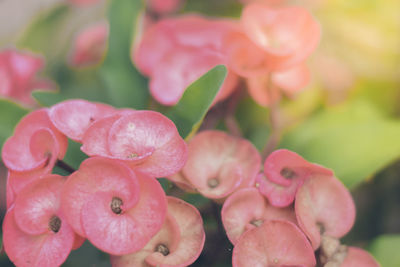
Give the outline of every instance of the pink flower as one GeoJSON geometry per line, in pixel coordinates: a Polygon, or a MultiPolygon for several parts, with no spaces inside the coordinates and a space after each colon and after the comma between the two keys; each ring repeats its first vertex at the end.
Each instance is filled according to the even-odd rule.
{"type": "Polygon", "coordinates": [[[100,22],[89,26],[81,30],[75,38],[69,57],[69,61],[72,66],[80,67],[84,66],[93,65],[99,63],[102,59],[105,53],[106,49],[108,34],[108,24],[105,22],[100,22]]]}
{"type": "Polygon", "coordinates": [[[353,225],[355,220],[355,205],[350,193],[346,187],[334,176],[320,176],[316,175],[306,180],[297,192],[295,202],[295,210],[298,224],[309,239],[314,249],[317,249],[320,245],[322,235],[326,235],[331,237],[340,238],[349,232],[353,225]]]}
{"type": "Polygon", "coordinates": [[[319,43],[320,35],[319,25],[305,9],[298,7],[274,7],[270,5],[258,3],[252,3],[244,8],[240,21],[240,27],[225,36],[225,43],[228,66],[237,74],[245,78],[248,90],[253,99],[262,106],[267,106],[280,99],[282,92],[291,97],[302,89],[306,87],[310,80],[310,73],[304,62],[313,51],[319,43]]]}
{"type": "Polygon", "coordinates": [[[86,238],[98,248],[111,254],[118,255],[133,253],[143,248],[150,239],[161,229],[166,215],[167,205],[165,194],[160,185],[154,178],[148,177],[138,172],[136,174],[126,165],[122,162],[104,158],[88,158],[81,164],[80,169],[72,174],[68,179],[63,189],[61,203],[67,220],[76,233],[86,238]]]}
{"type": "Polygon", "coordinates": [[[177,10],[178,10],[182,3],[182,0],[147,0],[147,2],[151,11],[152,11],[159,14],[171,13],[177,10]]]}
{"type": "Polygon", "coordinates": [[[223,205],[221,213],[222,221],[227,235],[232,244],[236,244],[241,235],[251,229],[261,226],[265,221],[278,219],[290,221],[296,224],[296,219],[293,207],[279,208],[272,206],[264,196],[260,194],[256,188],[245,188],[235,192],[227,198],[223,205]]]}
{"type": "Polygon", "coordinates": [[[172,176],[168,178],[173,181],[177,180],[179,183],[186,184],[208,198],[219,199],[223,199],[236,190],[240,188],[249,187],[253,185],[260,167],[261,159],[257,149],[247,140],[231,136],[221,131],[212,130],[201,132],[191,139],[188,146],[188,159],[179,176],[172,176]]]}
{"type": "Polygon", "coordinates": [[[40,57],[36,56],[24,51],[20,51],[13,49],[7,49],[0,52],[0,94],[1,96],[13,99],[28,105],[32,105],[34,102],[31,96],[31,91],[35,89],[45,89],[49,87],[49,83],[37,78],[36,75],[44,66],[44,60],[40,57]]]}
{"type": "MultiPolygon", "coordinates": [[[[150,77],[150,90],[153,97],[162,104],[167,105],[173,105],[177,103],[188,86],[211,68],[217,65],[226,63],[223,41],[226,34],[233,30],[236,26],[234,22],[229,20],[213,20],[194,15],[187,15],[176,18],[164,19],[153,25],[145,32],[133,55],[133,60],[140,71],[144,74],[150,77]]],[[[237,76],[229,74],[227,80],[217,96],[217,101],[221,100],[229,95],[235,89],[237,76]]]]}
{"type": "Polygon", "coordinates": [[[55,175],[49,175],[44,178],[33,183],[22,191],[17,197],[13,206],[7,211],[3,225],[3,238],[5,251],[10,259],[18,266],[59,266],[65,261],[71,250],[75,241],[75,234],[64,218],[64,216],[60,209],[60,199],[61,191],[64,181],[63,177],[55,175]]]}
{"type": "Polygon", "coordinates": [[[2,159],[7,168],[12,171],[23,172],[31,171],[41,169],[51,170],[53,167],[57,159],[62,159],[66,153],[67,145],[67,138],[53,126],[49,118],[47,109],[40,109],[30,113],[23,118],[16,127],[14,133],[4,144],[2,152],[2,159]]]}
{"type": "Polygon", "coordinates": [[[78,100],[70,100],[64,101],[55,105],[51,107],[49,111],[49,115],[50,119],[56,128],[70,138],[76,141],[81,142],[84,134],[91,124],[98,119],[115,114],[117,111],[114,107],[101,103],[91,102],[84,100],[76,99],[78,100]]]}
{"type": "Polygon", "coordinates": [[[253,229],[243,234],[234,247],[232,261],[233,267],[264,266],[300,266],[311,267],[316,265],[316,261],[312,247],[306,237],[296,225],[287,221],[271,220],[266,222],[259,227],[253,229]]]}
{"type": "Polygon", "coordinates": [[[143,249],[135,253],[121,256],[111,256],[112,265],[116,267],[133,266],[139,267],[152,266],[169,267],[188,266],[194,262],[200,254],[204,245],[205,237],[201,215],[195,207],[175,197],[167,197],[168,203],[168,211],[166,219],[162,228],[146,245],[143,249]]]}
{"type": "Polygon", "coordinates": [[[264,196],[266,196],[272,205],[279,207],[284,207],[290,205],[294,200],[297,190],[304,182],[307,179],[314,176],[333,176],[333,172],[330,170],[316,164],[310,163],[294,152],[284,149],[273,151],[264,162],[264,173],[258,175],[256,182],[256,186],[264,196]]]}
{"type": "Polygon", "coordinates": [[[343,267],[356,267],[360,266],[367,267],[377,267],[381,266],[376,261],[369,253],[362,249],[355,247],[348,247],[346,257],[340,266],[343,267]]]}
{"type": "Polygon", "coordinates": [[[176,173],[182,168],[186,161],[187,155],[187,149],[186,144],[179,134],[173,122],[160,113],[152,111],[132,111],[124,112],[97,120],[88,128],[83,137],[83,141],[82,151],[91,156],[100,156],[124,161],[132,168],[153,177],[162,177],[176,173]]]}
{"type": "Polygon", "coordinates": [[[264,50],[270,62],[271,70],[284,70],[300,63],[304,61],[318,45],[320,38],[320,26],[306,9],[299,7],[290,6],[273,8],[267,5],[254,3],[246,6],[242,13],[241,22],[245,34],[259,47],[264,50]]]}

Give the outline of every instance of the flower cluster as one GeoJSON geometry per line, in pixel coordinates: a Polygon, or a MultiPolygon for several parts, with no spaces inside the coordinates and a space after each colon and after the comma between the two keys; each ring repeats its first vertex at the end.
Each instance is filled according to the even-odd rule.
{"type": "Polygon", "coordinates": [[[291,96],[308,84],[310,77],[309,72],[304,62],[318,44],[320,37],[320,29],[318,24],[304,8],[282,6],[276,7],[266,4],[253,3],[246,6],[243,11],[240,20],[226,19],[213,19],[192,15],[163,19],[145,29],[145,32],[133,54],[133,61],[143,74],[150,77],[149,87],[154,98],[164,105],[173,105],[179,100],[186,87],[212,67],[218,64],[226,64],[229,68],[228,77],[217,97],[216,101],[224,99],[235,89],[239,77],[245,80],[250,94],[260,105],[268,105],[280,97],[280,90],[291,96]]]}
{"type": "Polygon", "coordinates": [[[154,266],[164,265],[173,266],[189,265],[198,257],[204,244],[205,236],[201,217],[196,208],[179,199],[166,196],[161,186],[155,178],[173,174],[181,169],[187,159],[187,147],[173,123],[162,114],[151,111],[119,110],[105,104],[88,102],[83,100],[69,100],[55,105],[48,109],[40,109],[32,112],[22,119],[15,129],[14,135],[5,142],[2,153],[3,162],[8,167],[7,190],[7,211],[3,226],[4,248],[10,259],[18,266],[58,266],[64,262],[72,249],[78,249],[86,239],[99,249],[112,255],[112,261],[115,266],[140,266],[147,264],[154,266]],[[62,160],[67,150],[68,138],[81,143],[83,151],[91,156],[82,162],[78,170],[71,173],[68,177],[52,174],[54,166],[64,166],[62,160]]]}
{"type": "Polygon", "coordinates": [[[205,235],[201,216],[195,207],[175,197],[166,195],[156,178],[167,177],[183,190],[195,192],[222,204],[221,217],[227,236],[234,246],[232,261],[235,267],[254,265],[273,266],[292,265],[315,266],[317,261],[327,265],[348,266],[361,263],[365,266],[377,266],[375,260],[363,250],[342,245],[338,239],[350,231],[355,219],[355,207],[349,192],[330,170],[307,161],[295,153],[284,149],[273,152],[266,159],[261,173],[261,155],[249,141],[215,130],[201,131],[186,144],[171,121],[159,112],[141,110],[119,109],[100,103],[94,103],[83,100],[68,100],[55,105],[48,109],[39,109],[25,116],[16,128],[14,134],[6,141],[2,152],[3,162],[8,167],[7,192],[7,212],[3,226],[4,248],[11,260],[18,266],[53,266],[63,264],[72,249],[78,249],[86,239],[99,249],[110,254],[113,266],[187,266],[194,262],[202,251],[205,235]],[[68,138],[82,144],[81,150],[89,156],[68,177],[52,174],[54,166],[60,166],[68,148],[68,138]]]}
{"type": "Polygon", "coordinates": [[[310,163],[295,153],[285,149],[277,150],[270,154],[264,162],[263,172],[259,173],[261,158],[255,148],[246,140],[230,136],[222,131],[202,131],[192,139],[188,145],[189,155],[186,165],[179,173],[168,178],[181,188],[193,192],[198,192],[204,196],[223,204],[221,214],[222,221],[228,238],[234,246],[232,262],[235,267],[251,266],[315,266],[317,261],[326,266],[351,266],[356,263],[360,266],[379,266],[367,252],[360,249],[341,245],[339,239],[349,232],[355,221],[355,205],[349,192],[345,187],[334,175],[332,171],[316,164],[310,163]]]}

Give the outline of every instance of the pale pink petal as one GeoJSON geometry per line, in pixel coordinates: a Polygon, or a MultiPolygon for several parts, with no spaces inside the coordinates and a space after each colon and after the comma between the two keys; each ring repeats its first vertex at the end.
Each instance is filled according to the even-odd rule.
{"type": "Polygon", "coordinates": [[[276,219],[287,220],[295,223],[296,221],[293,207],[283,208],[277,208],[269,204],[267,200],[260,194],[256,188],[246,188],[235,192],[224,201],[221,213],[222,221],[228,237],[232,244],[235,244],[242,234],[253,228],[261,225],[266,221],[276,219]]]}
{"type": "Polygon", "coordinates": [[[154,177],[161,177],[171,175],[175,173],[181,169],[185,163],[187,155],[187,149],[186,144],[179,134],[173,122],[163,115],[157,112],[144,110],[135,112],[123,116],[115,122],[110,130],[108,138],[109,151],[112,156],[126,161],[133,168],[154,177]],[[134,158],[142,159],[138,161],[134,158]]]}
{"type": "Polygon", "coordinates": [[[24,188],[17,196],[14,209],[15,217],[15,221],[20,229],[27,233],[27,234],[36,235],[45,233],[49,231],[49,222],[52,217],[57,214],[60,207],[60,203],[61,190],[65,180],[62,176],[56,175],[48,175],[32,183],[27,187],[24,188]]]}
{"type": "Polygon", "coordinates": [[[82,210],[85,204],[96,192],[109,191],[117,192],[126,199],[125,206],[134,205],[139,199],[139,185],[135,174],[123,163],[110,159],[93,157],[83,161],[78,171],[69,176],[69,177],[64,185],[61,200],[62,209],[68,222],[77,234],[84,237],[86,236],[81,224],[81,218],[82,210]]]}
{"type": "Polygon", "coordinates": [[[344,260],[340,266],[343,267],[360,267],[358,266],[367,267],[379,267],[380,265],[373,257],[373,256],[366,251],[362,249],[355,247],[348,247],[347,254],[346,258],[344,260]]]}
{"type": "Polygon", "coordinates": [[[271,76],[271,82],[277,87],[282,90],[290,96],[299,91],[307,86],[311,79],[311,75],[307,65],[303,63],[286,70],[282,71],[273,72],[271,76]]]}
{"type": "Polygon", "coordinates": [[[111,257],[112,265],[117,267],[130,266],[143,267],[148,266],[173,267],[188,266],[194,262],[200,254],[204,245],[205,237],[203,226],[203,222],[199,212],[195,207],[179,199],[172,197],[168,197],[168,215],[164,223],[163,227],[151,240],[143,249],[136,253],[119,257],[111,257]]]}
{"type": "Polygon", "coordinates": [[[290,185],[286,186],[279,184],[277,184],[269,180],[265,175],[261,173],[257,177],[256,182],[256,186],[259,190],[259,192],[265,196],[273,206],[280,207],[284,207],[288,206],[293,203],[297,191],[299,187],[303,184],[304,180],[300,179],[295,179],[290,185]]]}
{"type": "Polygon", "coordinates": [[[69,62],[74,66],[78,67],[96,64],[100,62],[104,55],[106,50],[107,41],[108,33],[108,24],[105,22],[100,22],[89,26],[81,30],[75,38],[70,55],[69,62]]]}
{"type": "Polygon", "coordinates": [[[161,228],[165,218],[167,207],[167,203],[165,198],[165,194],[161,186],[154,178],[138,175],[140,187],[140,197],[138,202],[133,205],[125,205],[127,199],[116,191],[101,191],[96,193],[83,205],[81,213],[82,226],[87,237],[90,242],[100,249],[114,255],[121,255],[135,252],[143,248],[146,244],[161,228]],[[122,201],[121,211],[118,215],[110,208],[110,204],[116,196],[122,201]]]}
{"type": "Polygon", "coordinates": [[[50,230],[40,235],[30,235],[19,229],[14,219],[15,215],[12,207],[6,214],[3,224],[3,243],[5,251],[10,259],[15,265],[23,267],[29,267],[33,266],[48,267],[59,266],[66,260],[71,250],[74,240],[74,232],[61,216],[61,225],[59,229],[56,233],[50,230]]]}
{"type": "Polygon", "coordinates": [[[60,159],[64,157],[67,147],[67,138],[54,127],[49,119],[47,112],[47,109],[40,109],[30,113],[21,120],[14,131],[14,135],[7,140],[3,146],[2,155],[3,162],[10,170],[19,171],[29,171],[43,167],[48,159],[48,155],[44,154],[40,156],[32,154],[31,147],[40,147],[40,144],[48,148],[52,146],[55,150],[51,149],[51,151],[58,151],[57,155],[51,155],[60,159]],[[35,137],[36,141],[41,141],[41,143],[36,145],[32,145],[32,137],[36,131],[43,129],[44,128],[48,129],[54,137],[54,138],[43,139],[39,133],[37,137],[35,137]]]}
{"type": "Polygon", "coordinates": [[[320,246],[321,238],[321,233],[333,237],[340,238],[349,232],[353,225],[355,220],[355,205],[350,193],[346,187],[334,176],[324,176],[316,175],[306,180],[297,192],[295,202],[295,210],[298,223],[300,227],[310,240],[314,249],[316,249],[320,246]]]}
{"type": "Polygon", "coordinates": [[[51,107],[49,111],[49,115],[52,122],[55,126],[59,130],[70,138],[74,140],[80,142],[87,128],[96,120],[102,118],[106,116],[112,115],[116,112],[115,108],[105,104],[101,103],[90,102],[85,100],[68,100],[57,104],[51,107]]]}
{"type": "Polygon", "coordinates": [[[271,83],[270,78],[270,73],[266,73],[259,76],[251,76],[246,79],[247,88],[250,95],[259,105],[266,107],[276,102],[280,99],[280,93],[278,89],[271,83]]]}
{"type": "Polygon", "coordinates": [[[155,99],[162,104],[167,105],[174,105],[179,101],[186,88],[212,68],[219,64],[223,64],[225,63],[223,55],[210,50],[199,50],[198,48],[188,47],[177,47],[162,57],[153,71],[150,82],[150,91],[155,99]]]}
{"type": "Polygon", "coordinates": [[[273,266],[300,266],[311,267],[316,265],[316,262],[313,249],[306,237],[296,225],[288,221],[270,220],[259,227],[251,230],[243,234],[234,247],[232,261],[233,267],[245,267],[252,266],[256,267],[273,266]]]}
{"type": "Polygon", "coordinates": [[[251,40],[266,52],[268,55],[270,63],[274,70],[283,70],[304,61],[318,45],[320,38],[320,26],[307,10],[303,8],[294,6],[276,7],[271,7],[265,4],[259,4],[255,3],[247,5],[242,13],[241,20],[244,30],[251,40]]]}
{"type": "Polygon", "coordinates": [[[333,174],[332,170],[328,169],[317,164],[310,163],[296,153],[285,149],[280,149],[271,153],[265,161],[264,164],[264,172],[266,176],[270,180],[275,183],[283,185],[288,186],[292,183],[294,179],[306,179],[312,175],[319,174],[328,176],[332,176],[333,174]]]}
{"type": "Polygon", "coordinates": [[[169,13],[173,12],[179,9],[179,8],[181,4],[182,0],[147,0],[149,7],[152,11],[160,14],[169,13]]]}
{"type": "Polygon", "coordinates": [[[188,146],[189,154],[188,160],[182,171],[184,176],[192,185],[195,189],[208,198],[220,199],[225,197],[240,187],[245,187],[253,184],[260,167],[261,158],[256,148],[247,140],[230,136],[223,131],[203,131],[196,135],[190,142],[188,146]]]}
{"type": "Polygon", "coordinates": [[[108,147],[108,138],[109,132],[112,126],[121,116],[120,114],[116,114],[111,116],[99,119],[92,123],[85,132],[82,139],[82,145],[81,150],[85,153],[90,156],[96,156],[111,157],[108,147]]]}

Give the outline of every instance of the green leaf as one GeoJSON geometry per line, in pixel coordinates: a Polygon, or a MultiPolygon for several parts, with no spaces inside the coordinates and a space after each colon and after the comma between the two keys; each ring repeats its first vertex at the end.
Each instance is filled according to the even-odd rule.
{"type": "Polygon", "coordinates": [[[112,104],[118,107],[129,107],[137,109],[144,109],[148,104],[149,93],[147,87],[147,81],[137,70],[133,65],[130,58],[130,54],[133,36],[134,36],[138,19],[140,12],[143,8],[143,3],[139,0],[112,0],[108,15],[110,24],[109,47],[105,61],[101,69],[101,73],[107,87],[107,92],[112,104]]]}
{"type": "Polygon", "coordinates": [[[62,95],[58,91],[38,90],[37,90],[32,92],[32,95],[40,105],[48,107],[53,105],[64,100],[62,95]]]}
{"type": "Polygon", "coordinates": [[[73,141],[69,139],[68,142],[68,149],[66,154],[63,160],[65,162],[76,170],[78,169],[83,160],[84,160],[89,157],[80,150],[81,144],[73,141]]]}
{"type": "Polygon", "coordinates": [[[256,147],[261,152],[265,144],[267,139],[270,134],[269,117],[269,113],[268,109],[259,105],[250,97],[246,96],[247,97],[243,98],[237,107],[235,114],[238,122],[245,138],[252,142],[256,147]]]}
{"type": "Polygon", "coordinates": [[[223,82],[227,74],[227,70],[225,66],[219,65],[209,71],[188,87],[185,91],[180,101],[173,107],[166,112],[166,116],[170,118],[174,122],[178,129],[181,136],[185,139],[194,130],[196,130],[200,125],[205,115],[209,109],[223,82]]]}
{"type": "Polygon", "coordinates": [[[98,71],[94,69],[84,69],[77,71],[74,70],[65,65],[61,64],[53,68],[51,77],[54,77],[57,83],[60,87],[59,91],[40,90],[36,90],[31,94],[42,106],[51,106],[67,99],[85,99],[89,101],[94,101],[112,104],[107,97],[107,90],[100,79],[98,71]]]}
{"type": "Polygon", "coordinates": [[[369,248],[369,250],[374,257],[383,267],[396,267],[400,266],[400,256],[399,252],[400,244],[400,235],[381,235],[373,241],[369,248]]]}
{"type": "Polygon", "coordinates": [[[341,179],[345,185],[351,188],[368,178],[395,160],[400,157],[400,144],[399,140],[400,132],[400,122],[383,116],[370,104],[362,101],[358,101],[340,106],[331,108],[324,109],[310,118],[302,124],[285,135],[281,144],[282,147],[290,149],[302,155],[308,160],[312,162],[318,163],[334,170],[339,179],[341,179]]]}
{"type": "Polygon", "coordinates": [[[0,99],[0,151],[1,149],[3,144],[8,137],[12,135],[14,128],[21,118],[29,112],[30,111],[9,100],[5,99],[0,99]]]}

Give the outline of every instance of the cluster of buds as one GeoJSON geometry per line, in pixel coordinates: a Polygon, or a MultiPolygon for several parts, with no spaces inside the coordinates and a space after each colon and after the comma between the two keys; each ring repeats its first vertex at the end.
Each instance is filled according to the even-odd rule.
{"type": "Polygon", "coordinates": [[[162,114],[151,111],[119,110],[105,104],[88,102],[83,100],[69,100],[55,105],[48,109],[40,109],[32,112],[22,119],[15,129],[14,135],[5,142],[2,153],[3,162],[8,169],[7,188],[7,211],[3,225],[4,249],[11,260],[18,266],[58,266],[64,262],[72,249],[78,249],[86,239],[99,249],[112,255],[112,261],[115,266],[186,266],[195,261],[202,250],[205,238],[202,219],[195,207],[177,198],[167,197],[156,178],[174,174],[185,164],[187,156],[187,147],[185,142],[180,136],[174,124],[162,114]],[[82,144],[82,150],[90,157],[83,161],[78,169],[66,177],[51,173],[55,166],[65,166],[62,160],[67,151],[68,138],[82,144]]]}

